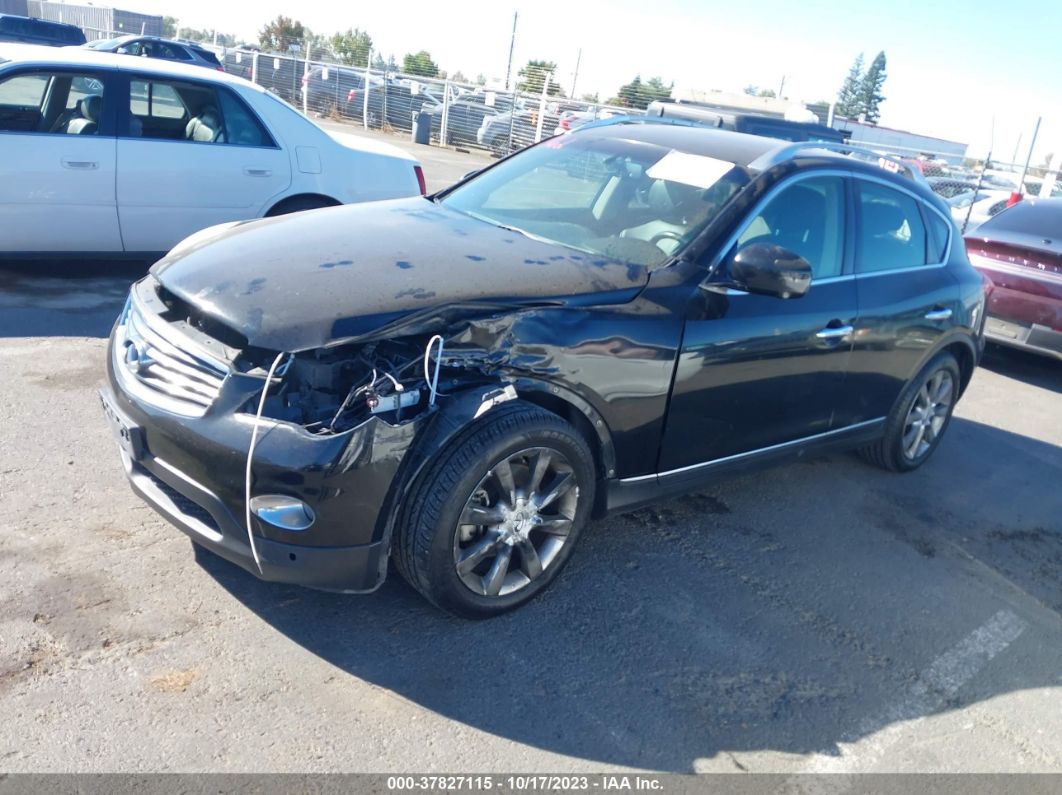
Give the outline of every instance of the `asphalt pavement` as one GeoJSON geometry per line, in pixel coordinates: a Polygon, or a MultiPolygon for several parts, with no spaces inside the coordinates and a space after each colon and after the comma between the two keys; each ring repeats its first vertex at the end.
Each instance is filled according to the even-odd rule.
{"type": "MultiPolygon", "coordinates": [[[[888,475],[844,453],[721,481],[710,490],[591,524],[564,575],[546,595],[514,614],[479,624],[450,618],[429,606],[395,575],[371,596],[341,596],[264,583],[193,545],[131,493],[94,393],[103,378],[105,340],[129,284],[146,266],[109,264],[25,265],[0,269],[0,733],[0,772],[473,771],[565,772],[634,769],[691,772],[1062,771],[1062,365],[991,346],[934,458],[916,474],[888,475]]],[[[489,159],[400,141],[420,156],[435,188],[489,159]]]]}

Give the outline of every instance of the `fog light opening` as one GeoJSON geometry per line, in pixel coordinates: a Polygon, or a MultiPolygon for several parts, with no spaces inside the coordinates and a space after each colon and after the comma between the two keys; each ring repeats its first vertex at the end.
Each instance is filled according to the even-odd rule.
{"type": "Polygon", "coordinates": [[[310,528],[315,520],[315,514],[310,507],[298,499],[282,495],[259,495],[250,500],[250,510],[262,521],[276,528],[288,531],[301,532],[310,528]]]}

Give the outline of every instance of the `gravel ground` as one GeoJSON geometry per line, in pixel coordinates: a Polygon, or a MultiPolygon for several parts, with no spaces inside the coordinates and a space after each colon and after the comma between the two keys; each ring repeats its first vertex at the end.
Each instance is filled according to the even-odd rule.
{"type": "MultiPolygon", "coordinates": [[[[721,482],[714,489],[591,525],[566,573],[545,596],[515,614],[481,624],[454,620],[429,607],[395,576],[375,595],[351,598],[262,583],[192,544],[131,494],[95,398],[109,326],[141,265],[14,266],[0,271],[0,646],[0,771],[462,771],[568,772],[628,769],[687,771],[1062,771],[1062,366],[991,347],[934,459],[915,475],[887,475],[846,454],[812,460],[721,482]]],[[[435,187],[487,161],[485,157],[404,145],[418,152],[435,187]]]]}

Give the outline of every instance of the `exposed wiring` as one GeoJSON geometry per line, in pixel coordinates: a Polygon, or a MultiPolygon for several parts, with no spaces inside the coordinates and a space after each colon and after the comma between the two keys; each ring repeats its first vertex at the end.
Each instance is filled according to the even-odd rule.
{"type": "Polygon", "coordinates": [[[253,558],[259,573],[263,574],[261,563],[255,545],[251,522],[251,494],[252,460],[257,441],[259,425],[264,409],[270,385],[277,369],[286,353],[281,352],[274,360],[269,370],[262,389],[258,407],[254,422],[246,463],[245,476],[245,520],[248,539],[253,558]]]}
{"type": "Polygon", "coordinates": [[[438,382],[444,346],[444,341],[441,335],[436,334],[430,339],[425,349],[423,367],[425,380],[430,386],[429,406],[434,406],[438,390],[438,382]],[[431,350],[436,341],[438,341],[438,349],[436,354],[434,374],[429,375],[429,362],[431,350]]]}

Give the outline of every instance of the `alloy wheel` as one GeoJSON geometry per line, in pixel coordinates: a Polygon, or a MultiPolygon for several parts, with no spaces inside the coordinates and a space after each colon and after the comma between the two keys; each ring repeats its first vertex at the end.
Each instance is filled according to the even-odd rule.
{"type": "Polygon", "coordinates": [[[916,394],[905,420],[902,444],[905,457],[909,460],[914,461],[925,455],[939,436],[947,420],[952,406],[954,387],[952,375],[946,370],[940,369],[926,381],[916,394]]]}
{"type": "Polygon", "coordinates": [[[480,596],[495,597],[511,594],[527,586],[549,568],[569,539],[579,499],[579,487],[573,467],[562,453],[552,448],[536,447],[516,452],[494,465],[482,479],[467,500],[454,533],[453,558],[457,574],[466,587],[480,596]]]}

